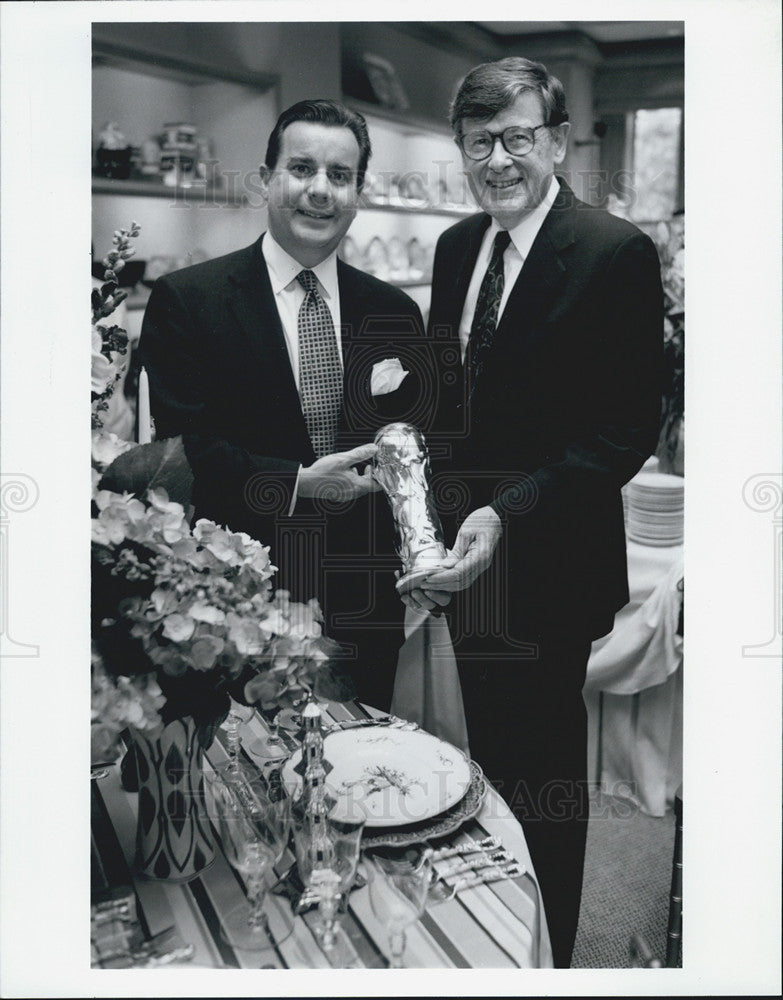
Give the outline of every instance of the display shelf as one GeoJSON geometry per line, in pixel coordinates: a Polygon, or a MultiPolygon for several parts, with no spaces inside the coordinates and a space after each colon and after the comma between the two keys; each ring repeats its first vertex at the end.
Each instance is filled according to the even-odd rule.
{"type": "Polygon", "coordinates": [[[436,116],[428,117],[405,110],[392,109],[379,104],[370,103],[348,96],[344,96],[343,101],[345,105],[369,119],[380,119],[395,127],[402,135],[436,134],[445,137],[451,142],[453,134],[449,126],[445,124],[436,116]]]}
{"type": "Polygon", "coordinates": [[[196,86],[209,81],[231,82],[250,87],[261,93],[277,86],[278,80],[276,74],[247,70],[237,66],[213,65],[173,54],[143,49],[137,46],[120,45],[106,40],[94,38],[92,48],[93,66],[103,66],[157,77],[161,79],[176,81],[191,86],[196,86]]]}
{"type": "Polygon", "coordinates": [[[212,185],[197,185],[172,187],[155,181],[147,181],[139,179],[114,179],[95,175],[92,179],[92,193],[120,196],[130,196],[166,198],[176,201],[192,201],[204,203],[241,206],[248,204],[246,196],[229,195],[225,188],[212,185]]]}
{"type": "Polygon", "coordinates": [[[406,214],[443,216],[451,218],[461,218],[475,213],[477,209],[471,206],[440,206],[432,205],[427,202],[416,202],[411,199],[409,203],[372,201],[363,197],[360,201],[360,207],[364,210],[406,214]]]}

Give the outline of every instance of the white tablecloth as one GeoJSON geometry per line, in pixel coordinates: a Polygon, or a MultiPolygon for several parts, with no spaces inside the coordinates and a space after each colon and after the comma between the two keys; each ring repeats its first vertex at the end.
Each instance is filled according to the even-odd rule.
{"type": "Polygon", "coordinates": [[[590,729],[589,764],[590,776],[606,793],[631,799],[646,814],[663,816],[682,780],[682,639],[677,633],[682,596],[679,585],[683,575],[683,547],[654,547],[628,542],[630,602],[617,615],[612,633],[594,643],[588,666],[585,693],[590,729]]]}

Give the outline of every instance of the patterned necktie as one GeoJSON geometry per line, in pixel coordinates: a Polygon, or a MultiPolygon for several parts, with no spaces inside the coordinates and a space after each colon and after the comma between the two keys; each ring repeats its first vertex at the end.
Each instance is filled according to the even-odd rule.
{"type": "Polygon", "coordinates": [[[328,307],[319,292],[317,278],[311,270],[303,270],[296,276],[306,293],[298,315],[299,365],[300,397],[307,428],[314,451],[318,458],[333,453],[342,405],[342,372],[333,321],[328,307]]]}
{"type": "Polygon", "coordinates": [[[467,387],[471,398],[479,378],[496,329],[500,304],[504,288],[504,270],[503,255],[510,242],[510,236],[507,230],[501,230],[496,234],[490,261],[480,287],[468,342],[466,371],[467,387]]]}

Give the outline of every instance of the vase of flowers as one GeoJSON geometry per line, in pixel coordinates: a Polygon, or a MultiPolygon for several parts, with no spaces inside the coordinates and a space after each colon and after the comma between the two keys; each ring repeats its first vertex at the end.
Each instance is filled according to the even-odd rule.
{"type": "Polygon", "coordinates": [[[276,570],[270,561],[268,548],[243,533],[233,533],[201,518],[191,530],[182,505],[169,500],[164,490],[152,488],[144,498],[97,489],[92,523],[94,656],[99,666],[93,678],[93,715],[104,747],[128,725],[137,745],[131,758],[139,776],[139,823],[137,859],[142,872],[156,878],[186,878],[210,860],[208,825],[203,820],[199,754],[210,745],[229,708],[229,694],[264,708],[291,707],[316,688],[332,697],[346,696],[332,683],[328,660],[337,647],[322,635],[320,609],[314,600],[304,606],[290,601],[287,591],[273,591],[271,580],[276,570]]]}

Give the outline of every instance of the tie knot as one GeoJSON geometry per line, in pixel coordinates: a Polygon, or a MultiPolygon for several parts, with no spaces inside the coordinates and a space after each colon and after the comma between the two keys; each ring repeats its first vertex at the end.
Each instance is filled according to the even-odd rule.
{"type": "Polygon", "coordinates": [[[493,251],[493,255],[497,257],[503,254],[510,244],[510,233],[506,230],[499,230],[495,237],[493,251]]]}
{"type": "Polygon", "coordinates": [[[313,271],[306,269],[300,272],[297,276],[297,278],[300,283],[307,292],[315,291],[318,285],[318,281],[313,271]]]}

